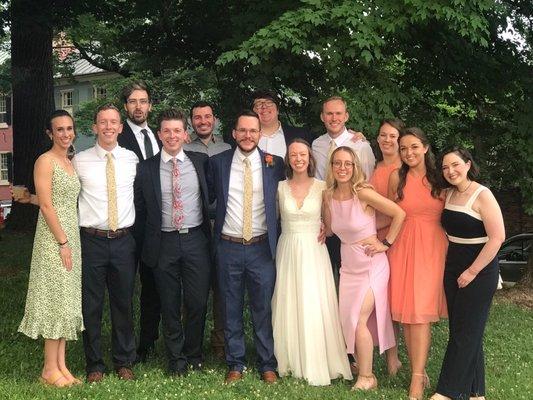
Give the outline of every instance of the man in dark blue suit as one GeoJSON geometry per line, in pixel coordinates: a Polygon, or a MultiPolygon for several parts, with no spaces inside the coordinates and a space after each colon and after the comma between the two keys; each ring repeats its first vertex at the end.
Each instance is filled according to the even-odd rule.
{"type": "Polygon", "coordinates": [[[260,375],[265,382],[271,383],[277,380],[271,319],[271,302],[276,274],[274,261],[276,245],[278,237],[278,220],[276,204],[277,183],[285,178],[283,160],[279,157],[264,153],[257,148],[260,135],[260,125],[257,113],[250,111],[244,111],[238,117],[232,133],[237,145],[236,149],[227,151],[209,158],[208,182],[211,200],[217,199],[217,205],[214,229],[214,242],[218,267],[217,271],[223,305],[226,358],[229,370],[226,379],[226,384],[241,379],[245,364],[245,345],[243,324],[244,288],[247,287],[260,375]]]}
{"type": "Polygon", "coordinates": [[[135,181],[136,236],[142,244],[142,260],[153,274],[161,302],[163,330],[169,365],[169,373],[178,376],[185,374],[188,365],[199,370],[203,359],[202,350],[208,295],[212,270],[210,242],[210,224],[208,212],[208,193],[205,172],[208,155],[183,150],[182,146],[187,135],[187,123],[185,114],[171,108],[161,114],[158,135],[164,145],[160,153],[139,164],[135,181]],[[182,292],[185,311],[187,315],[184,330],[181,321],[182,292]]]}

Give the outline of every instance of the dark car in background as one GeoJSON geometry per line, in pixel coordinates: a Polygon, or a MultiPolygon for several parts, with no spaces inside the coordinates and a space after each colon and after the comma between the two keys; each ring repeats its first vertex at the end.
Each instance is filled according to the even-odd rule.
{"type": "Polygon", "coordinates": [[[499,266],[501,276],[504,282],[518,282],[526,272],[529,257],[531,253],[531,247],[533,244],[533,233],[522,233],[524,234],[515,235],[504,241],[498,253],[499,266]]]}

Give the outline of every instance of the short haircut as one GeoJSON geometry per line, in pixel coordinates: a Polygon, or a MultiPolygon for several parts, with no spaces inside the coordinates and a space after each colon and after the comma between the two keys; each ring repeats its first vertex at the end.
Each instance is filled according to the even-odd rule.
{"type": "Polygon", "coordinates": [[[258,90],[254,92],[253,92],[251,96],[252,100],[250,107],[253,108],[255,100],[260,99],[265,99],[270,100],[275,103],[276,106],[279,110],[279,104],[280,102],[278,97],[274,92],[266,90],[258,90]]]}
{"type": "Polygon", "coordinates": [[[289,147],[294,143],[299,143],[303,144],[307,147],[309,155],[309,163],[307,169],[307,173],[308,177],[314,177],[316,172],[316,161],[313,155],[312,149],[309,143],[305,140],[301,138],[295,138],[287,147],[287,151],[285,156],[284,161],[286,176],[289,180],[293,177],[294,173],[290,165],[289,158],[289,147]]]}
{"type": "Polygon", "coordinates": [[[186,131],[188,127],[186,114],[182,111],[175,108],[170,108],[162,111],[159,116],[158,121],[158,126],[160,130],[161,126],[161,125],[163,121],[175,120],[182,121],[184,129],[186,131]]]}
{"type": "Polygon", "coordinates": [[[234,126],[234,130],[237,127],[239,119],[242,117],[253,117],[257,119],[259,123],[259,118],[258,114],[251,110],[244,109],[246,110],[242,110],[237,116],[235,120],[234,126]]]}
{"type": "Polygon", "coordinates": [[[336,95],[337,96],[332,96],[326,99],[322,102],[322,110],[326,103],[333,101],[341,101],[344,105],[347,110],[347,104],[344,98],[336,95]]]}
{"type": "Polygon", "coordinates": [[[213,105],[209,102],[204,100],[201,100],[194,103],[193,104],[190,109],[189,115],[192,121],[193,115],[193,110],[196,108],[210,107],[214,115],[214,109],[213,105]]]}
{"type": "Polygon", "coordinates": [[[118,113],[119,117],[119,120],[121,120],[121,116],[120,111],[114,104],[110,103],[105,103],[107,104],[100,105],[96,110],[94,114],[93,122],[96,123],[97,121],[97,117],[100,112],[108,110],[114,110],[118,113]]]}
{"type": "Polygon", "coordinates": [[[148,101],[151,102],[151,95],[150,91],[148,87],[144,81],[133,81],[126,85],[122,90],[121,94],[121,98],[124,104],[126,104],[129,98],[133,91],[137,90],[141,90],[146,91],[146,92],[148,96],[148,101]]]}
{"type": "Polygon", "coordinates": [[[72,120],[74,129],[75,129],[75,123],[73,118],[69,112],[65,110],[61,109],[59,109],[52,112],[47,119],[45,125],[46,130],[50,131],[51,133],[52,129],[52,120],[59,117],[68,117],[72,120]]]}

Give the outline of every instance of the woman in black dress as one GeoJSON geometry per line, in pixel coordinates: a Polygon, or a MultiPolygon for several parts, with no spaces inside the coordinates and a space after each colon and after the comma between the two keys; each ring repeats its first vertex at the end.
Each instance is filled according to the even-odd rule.
{"type": "Polygon", "coordinates": [[[430,400],[454,399],[484,399],[485,387],[483,344],[483,335],[492,299],[498,285],[498,264],[496,255],[505,237],[504,223],[499,205],[490,190],[475,181],[478,174],[478,169],[469,152],[461,148],[455,148],[444,153],[442,159],[442,173],[449,186],[447,191],[445,207],[440,220],[448,235],[449,245],[445,268],[444,283],[449,316],[449,340],[436,391],[430,400]]]}

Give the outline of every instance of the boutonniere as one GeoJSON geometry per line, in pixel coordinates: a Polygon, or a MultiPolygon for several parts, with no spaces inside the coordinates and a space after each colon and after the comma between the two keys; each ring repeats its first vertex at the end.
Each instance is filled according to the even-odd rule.
{"type": "Polygon", "coordinates": [[[265,163],[267,168],[273,167],[275,163],[274,160],[273,155],[268,153],[265,153],[264,158],[265,163]]]}

